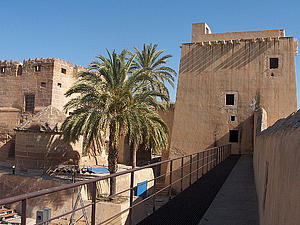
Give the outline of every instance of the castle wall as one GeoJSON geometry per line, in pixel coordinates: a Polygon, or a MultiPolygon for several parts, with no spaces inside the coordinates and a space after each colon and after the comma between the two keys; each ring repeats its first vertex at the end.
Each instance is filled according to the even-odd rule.
{"type": "Polygon", "coordinates": [[[52,100],[51,104],[55,107],[62,111],[63,111],[63,106],[67,103],[69,99],[64,96],[64,95],[67,91],[73,84],[76,79],[76,75],[79,71],[84,69],[81,67],[73,67],[73,64],[70,63],[65,61],[60,60],[56,60],[54,64],[53,81],[52,96],[52,100]],[[61,71],[64,70],[66,71],[61,71]]]}
{"type": "Polygon", "coordinates": [[[21,110],[11,107],[0,107],[0,133],[8,133],[10,132],[12,128],[16,127],[19,123],[21,118],[20,119],[20,114],[21,110]]]}
{"type": "Polygon", "coordinates": [[[253,158],[253,163],[258,201],[260,224],[269,225],[294,224],[299,224],[300,218],[300,206],[299,202],[300,196],[300,178],[299,180],[300,172],[299,168],[300,154],[299,148],[300,142],[300,122],[300,110],[298,112],[286,118],[281,119],[272,126],[256,136],[255,148],[253,158]]]}
{"type": "Polygon", "coordinates": [[[35,111],[40,111],[45,107],[51,105],[52,87],[53,66],[54,60],[52,59],[37,59],[35,60],[24,60],[23,67],[23,71],[22,75],[23,79],[21,84],[22,88],[19,98],[20,103],[24,111],[25,109],[25,104],[24,99],[25,95],[30,94],[35,94],[35,111]],[[40,71],[36,71],[36,66],[40,66],[40,71]]]}
{"type": "Polygon", "coordinates": [[[11,130],[21,122],[27,119],[26,107],[25,103],[26,95],[34,95],[34,113],[40,111],[47,106],[52,105],[62,111],[64,106],[68,100],[64,95],[64,94],[72,85],[75,79],[75,74],[84,68],[76,65],[74,68],[73,64],[56,58],[38,59],[31,60],[33,59],[24,60],[22,64],[16,61],[0,61],[0,128],[2,131],[11,130]]]}
{"type": "Polygon", "coordinates": [[[55,133],[51,133],[28,131],[16,131],[15,154],[15,161],[17,170],[24,170],[33,169],[42,170],[46,171],[46,170],[55,168],[59,165],[66,164],[79,164],[82,153],[82,141],[81,139],[74,144],[70,144],[66,143],[62,140],[60,135],[55,133]]]}
{"type": "Polygon", "coordinates": [[[4,67],[5,69],[5,73],[1,72],[0,75],[0,84],[1,82],[0,89],[0,97],[1,95],[0,102],[0,106],[3,107],[7,107],[18,106],[18,100],[14,97],[19,95],[20,89],[20,83],[21,77],[17,76],[16,73],[16,68],[18,64],[7,62],[0,61],[0,69],[1,71],[4,67]]]}
{"type": "Polygon", "coordinates": [[[211,42],[199,42],[182,45],[179,77],[171,145],[169,157],[198,151],[202,149],[229,143],[229,130],[238,130],[238,142],[232,143],[232,153],[248,153],[253,151],[253,111],[260,106],[266,110],[268,118],[268,125],[272,125],[277,119],[288,115],[297,109],[295,65],[295,56],[297,52],[297,41],[293,38],[282,37],[276,38],[238,40],[211,42]],[[270,69],[269,60],[274,57],[279,59],[278,69],[270,69]],[[234,104],[226,105],[226,95],[234,95],[234,104]],[[234,115],[234,121],[230,120],[234,115]]]}
{"type": "Polygon", "coordinates": [[[24,111],[24,96],[27,94],[35,94],[35,104],[36,108],[43,107],[50,105],[51,101],[52,77],[53,69],[52,71],[53,63],[53,59],[38,59],[34,60],[28,59],[30,60],[24,60],[23,64],[14,61],[8,62],[0,62],[0,68],[5,68],[5,73],[0,75],[1,82],[0,89],[0,107],[10,107],[19,109],[24,111]],[[19,74],[16,67],[21,66],[22,68],[19,74]],[[40,71],[36,71],[36,66],[39,66],[40,71]],[[46,84],[42,87],[42,82],[46,84]]]}
{"type": "MultiPolygon", "coordinates": [[[[172,134],[173,126],[174,116],[175,106],[171,108],[169,108],[167,112],[159,112],[159,113],[161,117],[167,125],[169,129],[169,138],[168,143],[169,141],[169,146],[170,148],[172,134]]],[[[169,152],[169,148],[167,149],[162,151],[162,160],[167,160],[168,158],[169,152]]]]}

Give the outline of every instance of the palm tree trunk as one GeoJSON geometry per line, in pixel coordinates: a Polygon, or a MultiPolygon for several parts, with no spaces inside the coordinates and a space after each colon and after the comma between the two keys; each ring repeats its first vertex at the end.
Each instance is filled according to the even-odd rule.
{"type": "MultiPolygon", "coordinates": [[[[109,146],[108,163],[108,169],[111,175],[117,172],[117,166],[118,154],[118,150],[113,142],[113,138],[115,130],[113,126],[110,128],[109,141],[109,146]]],[[[110,196],[116,194],[116,177],[112,177],[114,178],[110,178],[110,196]]]]}
{"type": "Polygon", "coordinates": [[[93,140],[92,143],[93,147],[92,148],[94,153],[94,157],[95,159],[96,165],[98,165],[97,154],[97,148],[95,144],[95,140],[93,140]]]}
{"type": "Polygon", "coordinates": [[[132,163],[132,168],[135,168],[136,166],[136,158],[137,150],[138,146],[134,143],[133,142],[132,156],[132,161],[131,159],[132,163]]]}

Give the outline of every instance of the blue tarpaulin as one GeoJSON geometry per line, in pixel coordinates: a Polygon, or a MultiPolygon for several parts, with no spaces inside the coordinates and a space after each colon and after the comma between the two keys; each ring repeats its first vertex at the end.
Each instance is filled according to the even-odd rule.
{"type": "Polygon", "coordinates": [[[91,167],[93,168],[89,168],[91,169],[93,173],[100,174],[105,173],[109,173],[108,169],[104,167],[91,167]]]}
{"type": "Polygon", "coordinates": [[[147,180],[139,183],[137,183],[137,190],[136,195],[142,197],[142,198],[146,198],[147,196],[147,185],[148,181],[147,180]]]}

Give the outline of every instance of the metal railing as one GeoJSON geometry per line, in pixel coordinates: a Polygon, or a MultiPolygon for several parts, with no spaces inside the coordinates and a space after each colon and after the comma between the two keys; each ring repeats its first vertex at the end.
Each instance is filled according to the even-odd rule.
{"type": "MultiPolygon", "coordinates": [[[[176,186],[177,190],[183,191],[185,182],[187,187],[192,185],[194,177],[194,181],[198,180],[202,175],[206,173],[228,157],[231,153],[231,144],[204,150],[199,152],[194,153],[147,165],[142,167],[131,169],[113,174],[99,177],[51,188],[45,189],[35,192],[20,195],[0,200],[0,206],[14,203],[21,202],[21,224],[26,225],[27,202],[30,199],[75,188],[79,188],[85,185],[89,185],[92,187],[91,202],[76,209],[72,208],[72,210],[63,214],[42,222],[35,225],[48,224],[53,221],[66,216],[74,214],[75,211],[78,211],[91,206],[91,211],[90,220],[85,222],[88,224],[96,225],[96,206],[102,200],[97,198],[97,182],[115,177],[121,176],[126,174],[130,174],[130,188],[121,191],[109,197],[113,198],[129,191],[129,207],[107,219],[104,220],[97,224],[109,224],[110,222],[128,211],[128,224],[134,224],[133,217],[133,209],[144,202],[150,200],[152,197],[153,213],[156,209],[156,199],[158,195],[165,190],[168,190],[169,199],[172,199],[172,188],[176,186]],[[154,172],[154,178],[147,182],[153,182],[152,192],[142,200],[134,204],[134,190],[140,185],[134,185],[135,177],[135,173],[146,168],[152,168],[154,172]],[[165,178],[165,186],[161,189],[157,188],[158,181],[163,178],[165,178]],[[158,170],[163,165],[167,166],[163,174],[157,174],[158,170]]],[[[73,224],[72,220],[69,224],[73,224]]]]}

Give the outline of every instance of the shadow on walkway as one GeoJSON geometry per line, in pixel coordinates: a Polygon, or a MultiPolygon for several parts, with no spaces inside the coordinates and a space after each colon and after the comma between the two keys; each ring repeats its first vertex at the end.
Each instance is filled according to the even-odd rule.
{"type": "Polygon", "coordinates": [[[210,206],[201,220],[199,225],[258,225],[259,223],[258,209],[258,205],[256,193],[256,189],[254,179],[253,162],[252,155],[242,155],[223,185],[210,206]]]}
{"type": "Polygon", "coordinates": [[[204,214],[209,207],[218,192],[240,157],[239,155],[232,155],[203,176],[190,187],[185,190],[178,195],[156,211],[152,214],[139,223],[139,225],[183,225],[187,224],[190,225],[194,225],[198,224],[204,214]]]}

